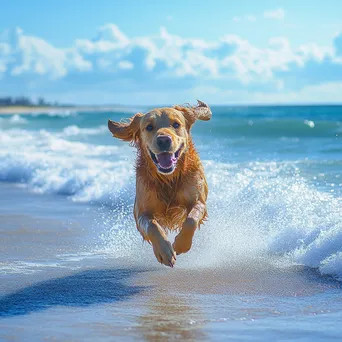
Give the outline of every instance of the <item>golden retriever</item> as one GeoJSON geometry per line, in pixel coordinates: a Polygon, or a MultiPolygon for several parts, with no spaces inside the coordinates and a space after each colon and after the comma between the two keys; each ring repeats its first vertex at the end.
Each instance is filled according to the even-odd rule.
{"type": "Polygon", "coordinates": [[[152,244],[154,253],[159,262],[170,267],[174,266],[176,259],[176,254],[186,253],[190,250],[194,233],[207,217],[206,203],[208,191],[208,187],[201,162],[198,154],[195,149],[190,133],[191,128],[196,120],[210,120],[212,114],[209,106],[198,100],[198,106],[175,106],[171,108],[156,108],[145,114],[137,113],[127,123],[108,121],[108,127],[113,136],[122,140],[130,142],[137,148],[136,175],[136,195],[134,209],[134,215],[137,228],[145,240],[152,244]],[[167,240],[167,229],[179,231],[172,246],[168,239],[167,240]]]}

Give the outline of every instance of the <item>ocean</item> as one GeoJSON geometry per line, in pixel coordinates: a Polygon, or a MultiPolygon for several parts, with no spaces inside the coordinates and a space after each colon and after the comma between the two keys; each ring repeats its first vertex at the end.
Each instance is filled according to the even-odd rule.
{"type": "Polygon", "coordinates": [[[7,341],[38,341],[42,340],[79,341],[171,341],[175,340],[196,341],[317,341],[340,340],[342,332],[342,106],[294,106],[212,107],[213,117],[210,122],[197,122],[192,129],[195,144],[203,162],[209,186],[208,220],[195,235],[193,247],[189,253],[177,257],[176,267],[171,269],[158,264],[149,245],[143,241],[135,226],[132,213],[135,193],[134,148],[112,137],[107,128],[107,121],[128,118],[138,111],[147,112],[152,107],[115,107],[112,111],[79,112],[75,109],[26,114],[0,115],[0,340],[7,341]]]}

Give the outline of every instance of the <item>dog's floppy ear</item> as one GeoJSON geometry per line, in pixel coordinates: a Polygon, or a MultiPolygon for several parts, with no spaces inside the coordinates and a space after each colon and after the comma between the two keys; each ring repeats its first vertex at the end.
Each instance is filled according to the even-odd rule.
{"type": "Polygon", "coordinates": [[[116,122],[109,120],[108,121],[108,127],[113,136],[122,140],[131,142],[135,142],[138,136],[138,134],[140,127],[140,121],[144,114],[140,113],[138,113],[131,117],[127,123],[123,122],[116,122]]]}
{"type": "Polygon", "coordinates": [[[182,112],[190,127],[193,125],[196,120],[200,120],[207,121],[211,119],[212,115],[212,113],[209,106],[203,102],[199,100],[196,101],[198,102],[197,106],[190,106],[186,107],[177,105],[174,108],[182,112]]]}

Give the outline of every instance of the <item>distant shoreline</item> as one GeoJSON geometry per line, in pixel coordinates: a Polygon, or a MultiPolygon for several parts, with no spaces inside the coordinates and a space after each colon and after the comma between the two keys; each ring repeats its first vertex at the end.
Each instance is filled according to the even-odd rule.
{"type": "MultiPolygon", "coordinates": [[[[74,112],[81,112],[85,113],[90,112],[106,112],[122,110],[124,111],[131,110],[135,110],[139,111],[138,107],[139,108],[146,108],[167,107],[171,105],[152,105],[148,106],[144,105],[137,105],[133,106],[127,105],[87,105],[83,106],[75,105],[69,106],[0,106],[0,115],[6,114],[11,115],[18,114],[22,115],[36,113],[56,113],[69,111],[74,112]]],[[[236,104],[225,105],[219,104],[213,105],[210,107],[321,107],[325,106],[332,107],[342,107],[342,104],[338,103],[330,103],[326,104],[322,103],[314,103],[312,104],[240,104],[242,105],[236,104]]]]}

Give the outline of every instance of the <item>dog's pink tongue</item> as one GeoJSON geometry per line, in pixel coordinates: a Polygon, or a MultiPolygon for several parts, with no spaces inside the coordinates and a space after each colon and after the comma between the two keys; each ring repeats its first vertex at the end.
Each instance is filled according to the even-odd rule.
{"type": "Polygon", "coordinates": [[[172,154],[165,152],[157,155],[157,160],[161,167],[166,168],[170,168],[172,166],[173,160],[173,154],[172,154]]]}

